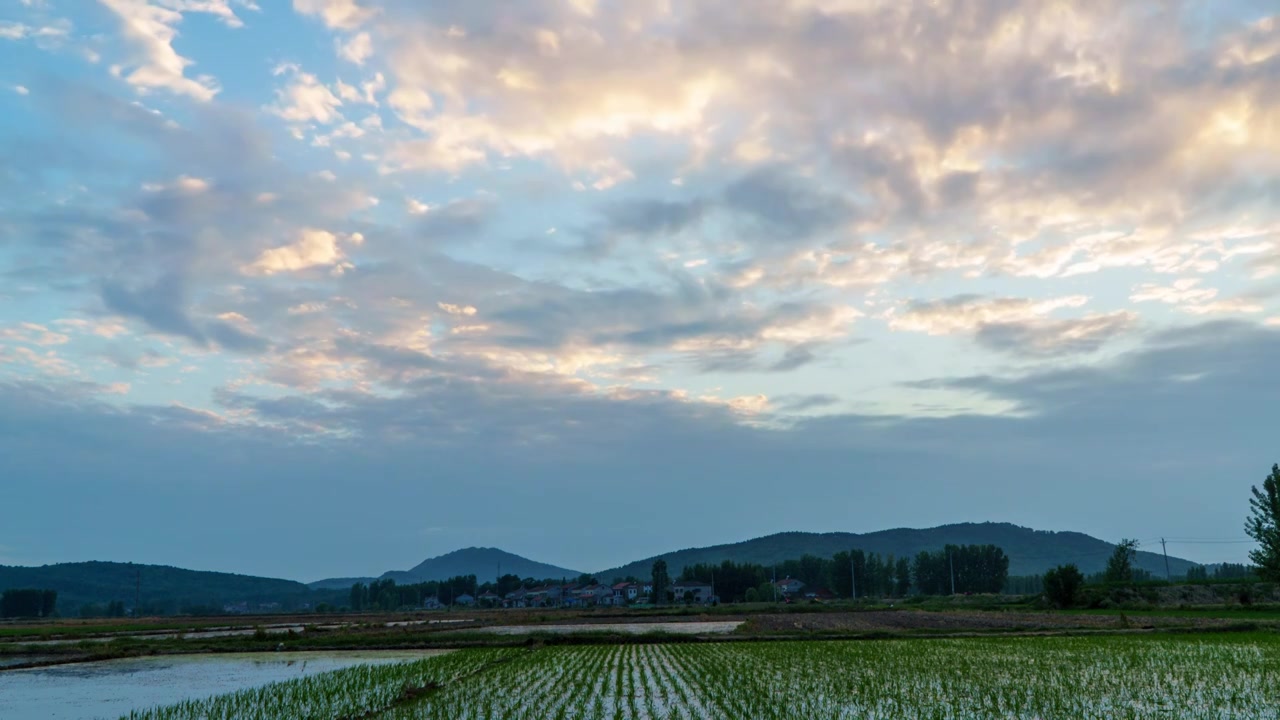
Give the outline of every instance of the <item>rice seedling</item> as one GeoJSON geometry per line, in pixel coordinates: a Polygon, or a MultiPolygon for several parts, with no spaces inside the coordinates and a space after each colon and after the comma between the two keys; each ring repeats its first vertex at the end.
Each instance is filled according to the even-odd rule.
{"type": "Polygon", "coordinates": [[[427,658],[403,663],[380,665],[362,665],[206,699],[196,699],[169,706],[131,712],[120,720],[293,720],[366,716],[410,699],[418,692],[457,682],[491,664],[503,661],[522,651],[506,649],[487,649],[427,658]]]}
{"type": "Polygon", "coordinates": [[[1189,637],[998,638],[993,639],[612,645],[543,648],[525,651],[464,651],[442,658],[373,670],[345,671],[134,716],[129,720],[186,720],[190,718],[341,718],[361,715],[389,720],[653,720],[709,718],[779,720],[801,717],[914,720],[1097,718],[1217,720],[1251,718],[1280,720],[1280,635],[1223,636],[1189,637]],[[432,689],[419,695],[402,693],[405,684],[427,685],[432,689]]]}

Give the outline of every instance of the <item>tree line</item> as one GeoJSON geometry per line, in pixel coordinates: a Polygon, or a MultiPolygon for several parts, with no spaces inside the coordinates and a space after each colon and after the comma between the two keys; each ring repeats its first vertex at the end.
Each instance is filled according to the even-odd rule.
{"type": "Polygon", "coordinates": [[[7,618],[40,618],[51,617],[55,611],[57,600],[57,591],[48,589],[9,589],[0,594],[0,617],[7,618]]]}
{"type": "Polygon", "coordinates": [[[728,603],[775,600],[773,580],[789,578],[800,580],[809,589],[825,588],[840,598],[900,598],[912,594],[938,595],[955,593],[1000,593],[1008,576],[1009,560],[1001,548],[991,545],[948,545],[935,552],[922,551],[913,558],[886,556],[857,549],[839,552],[830,558],[809,555],[768,566],[759,563],[726,561],[719,564],[696,564],[685,566],[678,579],[682,581],[697,581],[713,585],[717,596],[728,603]]]}
{"type": "Polygon", "coordinates": [[[429,581],[401,585],[391,578],[353,584],[350,590],[348,607],[353,611],[393,610],[402,607],[418,607],[431,598],[445,605],[453,604],[457,598],[465,594],[475,598],[489,591],[502,598],[522,587],[528,588],[572,582],[582,585],[596,584],[596,579],[587,573],[576,578],[522,578],[513,574],[502,575],[494,581],[479,582],[477,576],[471,574],[455,576],[443,581],[429,581]]]}

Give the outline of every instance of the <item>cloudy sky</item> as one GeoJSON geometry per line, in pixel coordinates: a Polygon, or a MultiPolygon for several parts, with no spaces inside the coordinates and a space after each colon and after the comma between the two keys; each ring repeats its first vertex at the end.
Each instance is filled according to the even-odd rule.
{"type": "Polygon", "coordinates": [[[600,569],[661,551],[799,529],[858,531],[988,520],[1171,543],[1170,552],[1201,561],[1245,559],[1241,540],[1249,490],[1280,457],[1280,21],[1270,0],[291,0],[3,0],[0,20],[0,564],[127,559],[306,579],[398,569],[461,546],[490,545],[577,569],[600,569]]]}

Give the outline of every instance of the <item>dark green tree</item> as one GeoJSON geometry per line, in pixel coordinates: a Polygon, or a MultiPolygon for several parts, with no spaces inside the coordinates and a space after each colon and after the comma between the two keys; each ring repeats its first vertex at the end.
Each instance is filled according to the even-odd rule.
{"type": "Polygon", "coordinates": [[[885,588],[882,584],[884,564],[879,553],[872,552],[868,554],[866,561],[866,585],[860,589],[862,595],[869,597],[878,597],[885,594],[885,588]]]}
{"type": "Polygon", "coordinates": [[[910,561],[905,557],[897,559],[895,566],[895,591],[894,593],[896,597],[906,597],[909,593],[911,585],[911,580],[910,561]]]}
{"type": "Polygon", "coordinates": [[[1246,533],[1260,545],[1250,552],[1249,558],[1256,567],[1256,572],[1262,579],[1272,582],[1280,582],[1280,465],[1273,465],[1271,472],[1264,480],[1261,490],[1256,486],[1252,486],[1252,496],[1250,500],[1251,514],[1245,525],[1246,533]]]}
{"type": "Polygon", "coordinates": [[[772,602],[779,599],[776,587],[772,582],[766,580],[759,585],[757,589],[757,596],[760,602],[772,602]]]}
{"type": "Polygon", "coordinates": [[[52,590],[30,589],[10,589],[4,591],[0,598],[0,617],[12,618],[21,617],[31,618],[48,617],[52,615],[56,602],[57,592],[52,590]]]}
{"type": "Polygon", "coordinates": [[[1075,604],[1078,598],[1079,592],[1085,581],[1084,576],[1074,564],[1059,566],[1047,572],[1044,577],[1044,592],[1049,601],[1060,608],[1070,608],[1075,604]]]}
{"type": "Polygon", "coordinates": [[[840,551],[833,556],[831,572],[832,590],[842,597],[851,597],[852,581],[852,574],[851,553],[844,551],[840,551]]]}
{"type": "Polygon", "coordinates": [[[863,597],[868,596],[867,560],[866,555],[862,549],[856,549],[851,551],[852,568],[853,578],[852,589],[854,598],[863,597]]]}
{"type": "Polygon", "coordinates": [[[1109,559],[1104,574],[1104,581],[1110,583],[1127,583],[1134,581],[1134,571],[1133,566],[1136,556],[1138,542],[1132,539],[1122,539],[1109,559]]]}
{"type": "Polygon", "coordinates": [[[1213,574],[1214,579],[1218,580],[1239,579],[1248,579],[1256,577],[1255,568],[1250,567],[1243,564],[1233,563],[1223,563],[1216,567],[1213,574]]]}
{"type": "Polygon", "coordinates": [[[652,584],[653,600],[655,604],[663,604],[666,600],[667,595],[671,582],[666,561],[658,558],[652,565],[652,584]]]}
{"type": "Polygon", "coordinates": [[[350,590],[349,603],[351,610],[358,612],[363,610],[368,594],[368,587],[361,583],[354,583],[350,590]]]}

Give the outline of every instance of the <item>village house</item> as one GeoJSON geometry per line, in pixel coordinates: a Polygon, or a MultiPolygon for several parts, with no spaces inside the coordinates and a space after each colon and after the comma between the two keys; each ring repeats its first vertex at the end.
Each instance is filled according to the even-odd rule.
{"type": "Polygon", "coordinates": [[[648,602],[653,591],[652,582],[627,582],[623,581],[612,586],[613,598],[612,604],[621,605],[639,602],[648,602]]]}
{"type": "Polygon", "coordinates": [[[640,591],[639,586],[635,583],[625,582],[621,582],[612,586],[613,596],[614,600],[613,604],[620,605],[636,601],[640,591]]]}
{"type": "Polygon", "coordinates": [[[805,583],[797,579],[787,577],[783,579],[774,581],[774,584],[780,595],[786,597],[794,595],[798,593],[805,587],[805,583]]]}
{"type": "Polygon", "coordinates": [[[690,602],[700,604],[709,604],[715,600],[712,585],[697,581],[677,581],[671,587],[672,594],[676,603],[690,602]]]}
{"type": "Polygon", "coordinates": [[[578,589],[575,593],[575,597],[579,605],[585,606],[610,605],[613,598],[613,593],[611,588],[598,584],[594,584],[578,589]]]}

